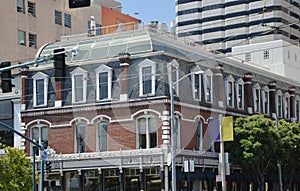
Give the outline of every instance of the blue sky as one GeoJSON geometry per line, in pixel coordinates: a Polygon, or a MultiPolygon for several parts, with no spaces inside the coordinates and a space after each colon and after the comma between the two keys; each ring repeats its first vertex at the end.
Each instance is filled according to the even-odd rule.
{"type": "Polygon", "coordinates": [[[170,26],[170,21],[175,20],[175,0],[116,0],[122,4],[122,11],[124,14],[128,14],[141,20],[145,24],[150,22],[151,21],[158,21],[161,23],[165,23],[170,26]],[[133,14],[136,12],[140,13],[137,15],[133,14]]]}

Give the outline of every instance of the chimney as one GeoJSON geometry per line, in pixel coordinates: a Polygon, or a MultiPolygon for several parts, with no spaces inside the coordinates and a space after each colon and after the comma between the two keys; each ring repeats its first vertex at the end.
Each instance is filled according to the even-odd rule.
{"type": "Polygon", "coordinates": [[[90,29],[89,29],[91,37],[92,36],[96,36],[96,24],[94,16],[91,16],[90,25],[90,29]]]}
{"type": "Polygon", "coordinates": [[[244,75],[244,79],[245,85],[244,84],[245,94],[245,101],[247,112],[251,114],[253,113],[253,109],[252,96],[250,95],[254,95],[252,93],[252,75],[251,73],[247,73],[244,75]]]}
{"type": "Polygon", "coordinates": [[[223,65],[219,64],[217,66],[216,64],[215,71],[216,71],[215,74],[216,88],[217,86],[216,91],[217,91],[215,95],[217,96],[217,103],[218,107],[223,108],[224,106],[224,101],[223,90],[224,92],[223,83],[223,65]]]}
{"type": "Polygon", "coordinates": [[[121,101],[125,101],[128,100],[128,68],[130,64],[130,54],[128,53],[120,53],[119,56],[120,66],[121,70],[120,77],[120,99],[121,101]]]}

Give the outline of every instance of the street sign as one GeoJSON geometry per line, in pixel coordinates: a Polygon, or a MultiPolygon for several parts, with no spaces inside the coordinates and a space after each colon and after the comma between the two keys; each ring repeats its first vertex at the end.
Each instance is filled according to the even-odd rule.
{"type": "Polygon", "coordinates": [[[185,160],[184,163],[184,172],[194,172],[194,160],[187,159],[189,160],[185,160]]]}
{"type": "Polygon", "coordinates": [[[43,152],[42,150],[41,156],[42,160],[45,160],[47,158],[48,154],[45,150],[43,152]]]}

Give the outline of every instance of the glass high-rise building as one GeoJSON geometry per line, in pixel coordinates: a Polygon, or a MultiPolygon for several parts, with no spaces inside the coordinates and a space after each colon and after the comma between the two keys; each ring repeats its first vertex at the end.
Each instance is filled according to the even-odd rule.
{"type": "Polygon", "coordinates": [[[294,44],[298,44],[300,40],[300,0],[176,0],[176,21],[177,27],[176,32],[179,37],[186,36],[190,37],[196,42],[203,44],[210,50],[218,50],[226,53],[231,51],[231,47],[239,45],[244,45],[253,44],[259,42],[264,42],[281,39],[294,44]]]}

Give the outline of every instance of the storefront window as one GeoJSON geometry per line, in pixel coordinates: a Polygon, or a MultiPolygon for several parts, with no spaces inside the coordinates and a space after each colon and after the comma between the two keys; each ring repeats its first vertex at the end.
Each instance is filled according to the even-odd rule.
{"type": "Polygon", "coordinates": [[[87,171],[83,172],[84,176],[83,175],[84,182],[83,180],[84,186],[84,191],[97,191],[99,186],[98,179],[98,172],[96,171],[87,171]]]}
{"type": "Polygon", "coordinates": [[[66,179],[65,184],[66,182],[65,190],[68,191],[78,191],[79,189],[79,173],[76,171],[72,172],[67,172],[66,175],[66,179]]]}
{"type": "Polygon", "coordinates": [[[105,170],[103,171],[104,177],[104,190],[107,191],[118,191],[120,190],[119,175],[119,169],[108,169],[110,170],[105,170]]]}

